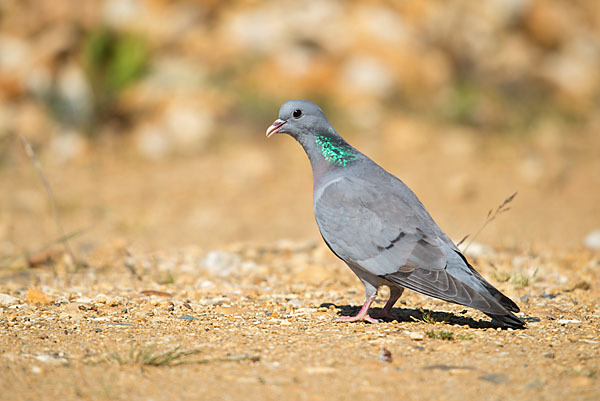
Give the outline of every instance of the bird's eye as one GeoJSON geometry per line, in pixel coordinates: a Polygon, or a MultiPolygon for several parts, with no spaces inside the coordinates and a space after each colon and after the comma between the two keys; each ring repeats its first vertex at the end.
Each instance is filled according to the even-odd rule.
{"type": "Polygon", "coordinates": [[[300,109],[296,109],[293,113],[293,117],[296,118],[298,118],[302,116],[302,111],[300,109]]]}

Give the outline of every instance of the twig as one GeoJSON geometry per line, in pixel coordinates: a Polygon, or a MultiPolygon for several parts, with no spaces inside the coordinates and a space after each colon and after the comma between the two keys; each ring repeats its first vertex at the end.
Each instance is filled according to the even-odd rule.
{"type": "Polygon", "coordinates": [[[83,234],[89,230],[87,229],[82,229],[66,235],[57,239],[47,243],[31,252],[26,251],[23,255],[9,256],[0,259],[0,268],[4,267],[5,265],[9,265],[21,258],[26,260],[30,256],[42,252],[55,245],[61,243],[65,241],[79,236],[83,234]]]}
{"type": "MultiPolygon", "coordinates": [[[[513,201],[517,194],[517,191],[507,198],[494,210],[490,209],[488,213],[485,221],[478,231],[473,235],[468,243],[462,252],[466,252],[467,250],[473,242],[475,238],[479,235],[488,224],[494,220],[500,214],[506,212],[510,210],[509,204],[513,201]]],[[[460,244],[465,241],[468,236],[467,234],[459,243],[460,244]]]]}
{"type": "Polygon", "coordinates": [[[26,154],[29,158],[36,169],[43,184],[47,195],[54,221],[57,227],[60,237],[60,241],[63,245],[66,253],[70,258],[73,266],[77,266],[77,260],[68,242],[69,236],[65,234],[60,218],[56,204],[56,200],[51,186],[44,173],[43,168],[32,147],[23,135],[18,134],[19,137],[22,143],[26,154]]]}
{"type": "Polygon", "coordinates": [[[245,361],[247,360],[253,362],[257,362],[260,360],[260,356],[245,354],[239,354],[237,355],[232,355],[219,358],[210,359],[206,358],[206,359],[183,361],[178,361],[172,364],[174,365],[195,364],[206,364],[214,362],[234,362],[245,361]]]}

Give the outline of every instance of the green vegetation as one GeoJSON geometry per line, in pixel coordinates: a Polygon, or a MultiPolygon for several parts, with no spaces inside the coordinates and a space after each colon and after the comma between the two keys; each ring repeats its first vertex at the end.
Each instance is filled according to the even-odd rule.
{"type": "Polygon", "coordinates": [[[100,28],[89,33],[83,42],[82,56],[82,62],[88,82],[92,90],[93,98],[93,108],[89,123],[92,133],[96,124],[100,123],[103,119],[114,117],[117,111],[119,97],[123,90],[138,80],[146,70],[149,64],[149,51],[145,41],[140,37],[130,34],[121,33],[104,28],[100,28]]]}
{"type": "Polygon", "coordinates": [[[430,324],[443,323],[447,323],[450,319],[450,314],[446,313],[440,312],[435,313],[429,310],[425,310],[422,308],[418,309],[422,314],[421,318],[425,322],[430,324]]]}
{"type": "Polygon", "coordinates": [[[170,270],[166,272],[164,276],[160,282],[160,284],[162,284],[166,285],[175,283],[175,278],[172,272],[170,270]]]}
{"type": "Polygon", "coordinates": [[[441,331],[437,332],[433,330],[429,331],[427,331],[426,334],[429,338],[435,339],[446,340],[453,340],[454,336],[452,332],[448,331],[441,331]]]}
{"type": "Polygon", "coordinates": [[[491,266],[495,269],[492,274],[492,275],[496,281],[501,282],[506,282],[510,280],[511,276],[510,274],[504,271],[502,271],[496,270],[495,266],[491,266]]]}
{"type": "Polygon", "coordinates": [[[148,62],[148,52],[145,43],[142,39],[132,35],[118,33],[104,29],[100,29],[89,34],[84,43],[83,54],[83,63],[91,83],[95,89],[101,89],[110,93],[117,93],[138,79],[144,71],[148,62]]]}

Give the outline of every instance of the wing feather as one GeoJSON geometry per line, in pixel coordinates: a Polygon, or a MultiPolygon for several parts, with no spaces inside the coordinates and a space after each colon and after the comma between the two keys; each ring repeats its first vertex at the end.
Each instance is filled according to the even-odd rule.
{"type": "Polygon", "coordinates": [[[372,185],[364,181],[348,178],[343,178],[332,183],[323,190],[315,201],[315,215],[322,235],[334,252],[347,262],[357,265],[369,272],[378,275],[390,274],[399,270],[410,271],[420,268],[439,270],[445,268],[447,248],[433,230],[424,229],[419,217],[404,199],[393,192],[380,192],[372,185]]]}

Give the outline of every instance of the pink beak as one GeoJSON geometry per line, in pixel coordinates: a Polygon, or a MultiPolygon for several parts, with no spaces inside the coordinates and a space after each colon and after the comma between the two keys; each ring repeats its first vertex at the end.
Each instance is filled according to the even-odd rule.
{"type": "Polygon", "coordinates": [[[286,123],[286,121],[279,119],[278,119],[274,121],[272,125],[267,128],[266,134],[267,138],[269,138],[274,134],[278,132],[286,123]]]}

